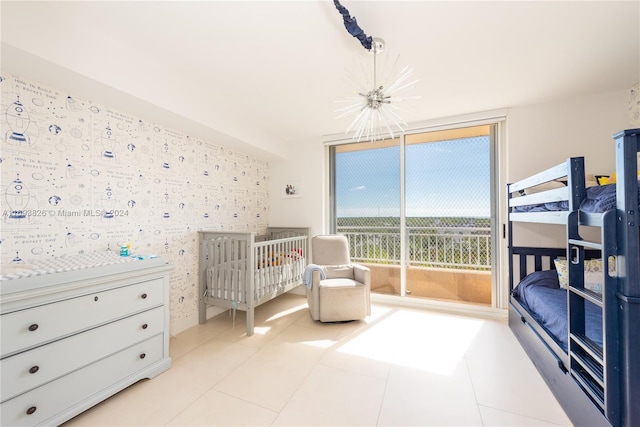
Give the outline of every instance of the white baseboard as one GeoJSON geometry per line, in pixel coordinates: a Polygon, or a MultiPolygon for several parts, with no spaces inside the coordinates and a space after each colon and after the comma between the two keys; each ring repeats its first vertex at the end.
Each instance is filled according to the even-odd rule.
{"type": "MultiPolygon", "coordinates": [[[[174,336],[194,326],[198,325],[199,322],[198,317],[198,313],[196,312],[190,316],[172,321],[170,325],[170,335],[174,336]]],[[[227,310],[225,309],[212,306],[208,306],[206,312],[206,316],[207,320],[227,310]]]]}
{"type": "Polygon", "coordinates": [[[299,295],[306,296],[306,288],[307,287],[300,285],[287,292],[288,293],[299,295]]]}
{"type": "Polygon", "coordinates": [[[427,299],[402,297],[394,295],[388,295],[375,293],[371,293],[371,301],[377,303],[389,305],[394,305],[400,307],[426,309],[426,310],[437,311],[453,314],[465,315],[475,317],[480,317],[504,321],[508,320],[508,310],[471,304],[466,304],[427,299]]]}

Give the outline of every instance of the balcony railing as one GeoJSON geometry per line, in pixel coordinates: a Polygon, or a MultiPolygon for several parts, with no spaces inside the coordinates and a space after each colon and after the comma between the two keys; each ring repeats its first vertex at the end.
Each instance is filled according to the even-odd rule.
{"type": "MultiPolygon", "coordinates": [[[[491,270],[491,237],[490,228],[486,227],[407,227],[407,266],[422,267],[466,269],[470,270],[491,270]]],[[[399,229],[392,227],[338,227],[338,233],[344,234],[349,241],[351,258],[354,262],[384,264],[399,264],[401,250],[399,229]]]]}

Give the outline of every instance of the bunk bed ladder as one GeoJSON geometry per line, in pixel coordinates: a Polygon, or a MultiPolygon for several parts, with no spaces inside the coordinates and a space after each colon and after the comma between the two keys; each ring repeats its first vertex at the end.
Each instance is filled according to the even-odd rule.
{"type": "Polygon", "coordinates": [[[569,316],[569,370],[574,379],[613,425],[619,425],[620,419],[619,343],[616,332],[618,327],[617,292],[617,280],[609,270],[609,260],[616,252],[616,240],[615,236],[616,218],[615,209],[602,214],[601,227],[601,243],[583,240],[579,235],[580,211],[574,211],[569,214],[567,223],[568,241],[567,251],[569,280],[568,308],[569,316]],[[584,265],[586,250],[598,250],[603,261],[603,294],[599,295],[585,288],[584,265]],[[596,305],[602,312],[602,347],[587,336],[586,327],[586,302],[596,305]]]}

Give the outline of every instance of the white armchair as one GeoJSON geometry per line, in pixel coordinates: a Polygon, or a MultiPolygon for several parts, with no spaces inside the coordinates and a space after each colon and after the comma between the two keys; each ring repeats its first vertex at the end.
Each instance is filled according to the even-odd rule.
{"type": "Polygon", "coordinates": [[[321,235],[312,237],[312,263],[322,268],[325,278],[323,279],[320,269],[313,271],[311,289],[307,288],[307,297],[312,319],[327,322],[358,320],[363,319],[371,313],[370,302],[371,273],[368,267],[359,264],[351,263],[350,259],[348,242],[345,236],[339,235],[321,235]]]}

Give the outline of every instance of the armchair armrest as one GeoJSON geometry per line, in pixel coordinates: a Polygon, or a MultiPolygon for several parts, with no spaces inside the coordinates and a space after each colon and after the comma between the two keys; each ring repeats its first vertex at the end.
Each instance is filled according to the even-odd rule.
{"type": "Polygon", "coordinates": [[[363,265],[357,264],[352,264],[354,271],[354,279],[359,282],[360,282],[370,287],[371,279],[371,272],[369,268],[363,265]]]}
{"type": "Polygon", "coordinates": [[[367,315],[371,315],[370,300],[371,278],[371,272],[369,268],[363,265],[357,264],[353,264],[354,270],[354,279],[364,284],[366,290],[365,292],[366,304],[367,310],[366,308],[367,315]]]}
{"type": "Polygon", "coordinates": [[[312,272],[312,285],[311,289],[307,288],[307,298],[309,307],[311,314],[312,320],[319,320],[320,316],[319,301],[319,285],[321,278],[320,271],[317,270],[312,272]]]}

